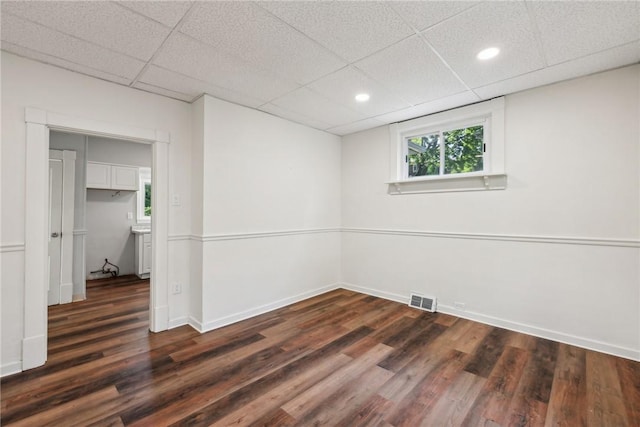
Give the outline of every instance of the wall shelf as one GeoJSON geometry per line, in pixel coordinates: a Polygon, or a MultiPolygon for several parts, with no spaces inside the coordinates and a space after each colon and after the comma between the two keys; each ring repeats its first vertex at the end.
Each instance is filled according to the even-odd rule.
{"type": "Polygon", "coordinates": [[[495,190],[504,190],[507,186],[507,174],[478,174],[476,175],[457,175],[417,178],[409,180],[395,181],[387,182],[388,188],[388,194],[393,195],[447,192],[480,191],[495,190]]]}

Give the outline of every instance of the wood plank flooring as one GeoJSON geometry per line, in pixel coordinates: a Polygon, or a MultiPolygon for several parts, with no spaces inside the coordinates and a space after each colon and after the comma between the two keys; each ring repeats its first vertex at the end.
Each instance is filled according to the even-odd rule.
{"type": "Polygon", "coordinates": [[[149,282],[131,276],[88,283],[88,300],[49,308],[49,359],[45,366],[1,379],[1,424],[7,426],[90,426],[178,426],[183,425],[264,426],[640,426],[640,363],[545,340],[445,315],[422,312],[397,303],[340,289],[203,335],[186,326],[156,334],[148,332],[149,282]]]}

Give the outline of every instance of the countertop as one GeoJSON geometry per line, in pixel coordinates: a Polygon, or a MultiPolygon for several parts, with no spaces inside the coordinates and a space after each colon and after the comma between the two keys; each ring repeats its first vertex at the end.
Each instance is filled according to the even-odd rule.
{"type": "Polygon", "coordinates": [[[137,225],[131,227],[131,233],[136,234],[147,234],[151,233],[151,229],[150,225],[137,225]]]}

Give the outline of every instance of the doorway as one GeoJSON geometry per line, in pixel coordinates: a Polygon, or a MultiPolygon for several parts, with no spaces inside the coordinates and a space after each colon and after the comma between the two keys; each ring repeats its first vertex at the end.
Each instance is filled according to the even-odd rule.
{"type": "MultiPolygon", "coordinates": [[[[145,260],[151,265],[151,253],[141,253],[138,258],[139,247],[143,245],[141,239],[148,240],[148,246],[151,247],[151,205],[145,210],[145,189],[142,185],[148,177],[148,189],[152,191],[151,180],[151,145],[92,136],[86,136],[86,168],[87,172],[85,213],[86,245],[85,254],[86,280],[94,280],[123,275],[137,275],[143,278],[149,278],[150,269],[144,275],[140,268],[145,260]]],[[[149,193],[149,202],[153,199],[149,193]]]]}
{"type": "MultiPolygon", "coordinates": [[[[58,258],[56,243],[69,236],[68,243],[73,245],[72,254],[67,254],[61,258],[71,264],[72,275],[64,280],[65,297],[59,303],[82,301],[87,298],[86,281],[105,278],[106,276],[136,274],[140,277],[138,257],[137,233],[139,228],[149,234],[143,237],[150,242],[145,245],[144,259],[147,263],[144,278],[149,278],[151,261],[151,208],[150,204],[152,145],[51,130],[49,136],[50,155],[49,206],[60,209],[63,203],[56,201],[55,195],[60,196],[60,190],[56,183],[58,165],[62,160],[60,153],[75,154],[75,162],[67,166],[75,167],[75,176],[67,181],[75,187],[73,191],[74,199],[69,198],[63,205],[70,208],[62,216],[53,209],[49,221],[50,284],[56,285],[59,275],[55,268],[57,264],[54,260],[58,258]],[[57,237],[61,230],[60,218],[65,217],[67,226],[61,237],[57,237]]],[[[58,303],[50,290],[49,306],[58,303]]]]}
{"type": "Polygon", "coordinates": [[[47,357],[47,321],[48,245],[48,198],[49,180],[48,169],[49,131],[54,130],[127,140],[152,145],[152,166],[154,173],[152,179],[152,210],[154,214],[151,231],[154,236],[152,247],[152,264],[150,294],[150,331],[157,332],[168,329],[168,285],[167,281],[168,245],[168,158],[170,137],[168,133],[161,130],[141,128],[124,124],[98,121],[27,107],[25,111],[26,133],[26,167],[27,175],[25,190],[29,196],[26,201],[25,236],[25,292],[24,329],[22,370],[26,370],[45,364],[47,357]]]}

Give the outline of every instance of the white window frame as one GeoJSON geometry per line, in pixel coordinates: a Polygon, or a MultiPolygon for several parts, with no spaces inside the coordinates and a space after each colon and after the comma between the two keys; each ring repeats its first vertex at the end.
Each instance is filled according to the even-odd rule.
{"type": "Polygon", "coordinates": [[[488,101],[390,125],[390,163],[389,194],[401,194],[435,192],[494,190],[506,188],[506,178],[504,162],[504,97],[488,101]],[[409,177],[407,157],[408,153],[408,138],[478,125],[483,124],[483,141],[485,145],[483,156],[483,170],[476,172],[409,177]]]}
{"type": "Polygon", "coordinates": [[[139,167],[139,189],[137,193],[137,223],[151,223],[151,216],[144,216],[145,208],[144,204],[145,202],[145,184],[151,184],[151,168],[147,167],[139,167]]]}

